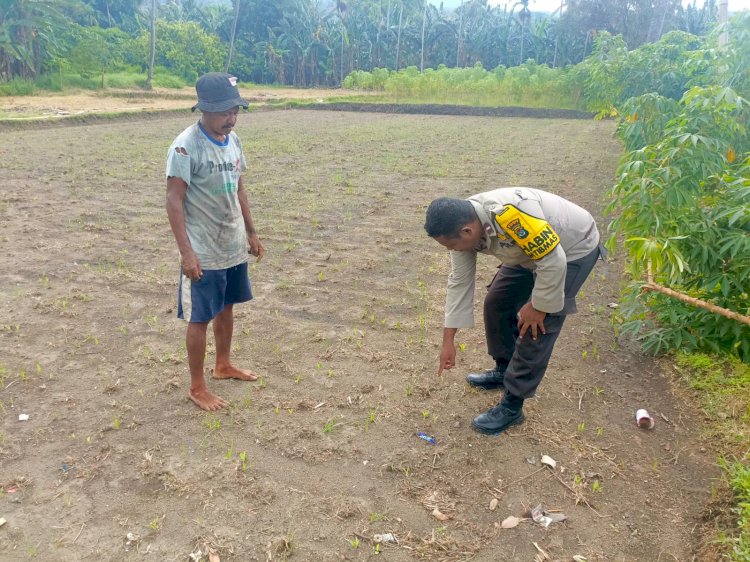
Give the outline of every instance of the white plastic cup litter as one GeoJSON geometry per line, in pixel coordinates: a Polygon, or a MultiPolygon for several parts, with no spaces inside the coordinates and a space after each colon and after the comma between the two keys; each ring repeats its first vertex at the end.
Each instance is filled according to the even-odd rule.
{"type": "Polygon", "coordinates": [[[635,415],[636,421],[637,426],[642,429],[653,429],[654,425],[654,420],[649,414],[647,410],[643,409],[638,409],[635,415]]]}

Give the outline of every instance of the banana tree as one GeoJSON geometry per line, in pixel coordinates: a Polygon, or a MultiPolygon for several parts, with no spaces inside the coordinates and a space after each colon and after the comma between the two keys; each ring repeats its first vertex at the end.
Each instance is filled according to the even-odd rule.
{"type": "Polygon", "coordinates": [[[297,4],[299,9],[285,15],[279,26],[279,43],[287,52],[286,56],[293,70],[290,79],[293,84],[301,86],[316,86],[325,82],[327,69],[325,63],[328,59],[331,52],[330,39],[325,28],[325,22],[318,3],[298,0],[297,4]]]}
{"type": "Polygon", "coordinates": [[[63,10],[73,7],[73,2],[48,0],[0,0],[0,78],[8,80],[18,77],[30,78],[40,73],[47,62],[54,56],[57,45],[56,35],[64,31],[69,22],[63,10]]]}

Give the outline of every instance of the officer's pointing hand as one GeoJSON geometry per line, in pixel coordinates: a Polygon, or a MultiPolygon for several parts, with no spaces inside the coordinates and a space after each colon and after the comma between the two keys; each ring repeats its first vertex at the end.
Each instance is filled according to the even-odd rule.
{"type": "Polygon", "coordinates": [[[440,376],[445,369],[450,370],[455,366],[456,351],[454,345],[445,344],[441,350],[440,361],[438,370],[437,375],[440,376]]]}

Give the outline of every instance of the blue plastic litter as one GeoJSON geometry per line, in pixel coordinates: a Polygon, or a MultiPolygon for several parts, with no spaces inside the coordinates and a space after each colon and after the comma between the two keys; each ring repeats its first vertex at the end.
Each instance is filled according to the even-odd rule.
{"type": "Polygon", "coordinates": [[[434,437],[430,436],[423,432],[420,432],[416,434],[419,438],[424,440],[433,445],[436,445],[436,440],[434,437]]]}

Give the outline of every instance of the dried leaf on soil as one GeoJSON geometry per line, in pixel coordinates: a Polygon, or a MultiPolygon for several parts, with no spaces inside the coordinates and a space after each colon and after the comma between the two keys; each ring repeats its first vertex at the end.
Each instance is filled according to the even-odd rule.
{"type": "Polygon", "coordinates": [[[445,514],[440,511],[439,509],[435,508],[432,512],[432,516],[441,521],[447,521],[451,519],[451,516],[445,514]]]}
{"type": "Polygon", "coordinates": [[[500,525],[504,529],[509,529],[517,527],[522,520],[519,518],[514,516],[510,516],[504,519],[500,525]]]}

